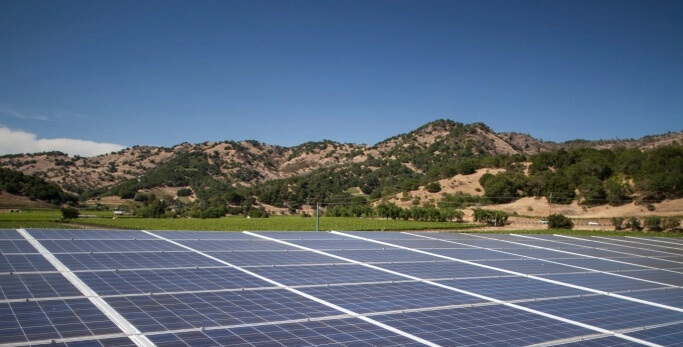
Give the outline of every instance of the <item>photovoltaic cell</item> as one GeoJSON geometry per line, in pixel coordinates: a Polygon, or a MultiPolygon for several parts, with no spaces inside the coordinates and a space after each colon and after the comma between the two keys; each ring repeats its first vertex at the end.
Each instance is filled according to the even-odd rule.
{"type": "Polygon", "coordinates": [[[573,347],[641,347],[642,344],[634,342],[621,338],[613,336],[606,336],[608,337],[603,337],[573,342],[558,344],[552,346],[573,347]]]}
{"type": "Polygon", "coordinates": [[[681,273],[664,271],[662,270],[640,270],[638,271],[634,271],[622,272],[621,274],[637,278],[664,283],[671,285],[678,286],[683,286],[683,276],[681,273]]]}
{"type": "MultiPolygon", "coordinates": [[[[276,231],[269,231],[265,232],[256,232],[259,234],[272,238],[280,240],[343,240],[347,240],[350,238],[343,236],[327,232],[300,232],[284,231],[280,232],[276,231]]],[[[253,238],[253,236],[247,235],[248,236],[253,238]]]]}
{"type": "Polygon", "coordinates": [[[393,262],[414,261],[428,261],[439,260],[433,256],[410,251],[409,250],[393,249],[389,249],[387,250],[346,250],[342,251],[336,250],[325,252],[328,253],[344,257],[350,259],[362,262],[393,262]]]}
{"type": "Polygon", "coordinates": [[[262,267],[250,268],[249,270],[283,284],[292,286],[297,285],[313,285],[343,283],[374,282],[382,281],[401,280],[406,278],[377,270],[372,269],[359,265],[348,265],[343,265],[302,266],[288,266],[262,267]]]}
{"type": "Polygon", "coordinates": [[[530,313],[501,305],[493,305],[468,308],[461,308],[442,310],[412,312],[400,314],[373,316],[376,320],[441,345],[466,345],[485,346],[489,345],[512,346],[528,345],[594,333],[593,331],[573,325],[530,313]]]}
{"type": "Polygon", "coordinates": [[[13,274],[15,275],[3,274],[0,275],[0,300],[24,299],[29,298],[48,298],[78,296],[83,296],[81,292],[74,286],[60,273],[45,273],[41,274],[13,274]]]}
{"type": "Polygon", "coordinates": [[[675,325],[672,325],[654,328],[627,333],[626,335],[646,341],[664,346],[679,346],[683,345],[683,324],[679,324],[675,325]]]}
{"type": "Polygon", "coordinates": [[[126,337],[120,337],[118,338],[110,338],[94,339],[73,341],[67,342],[55,343],[31,344],[30,346],[71,347],[133,347],[137,346],[130,338],[126,337]]]}
{"type": "Polygon", "coordinates": [[[577,266],[593,270],[602,271],[614,271],[635,270],[639,270],[644,269],[642,266],[627,264],[620,262],[598,259],[564,259],[562,260],[556,260],[556,262],[569,265],[577,266]]]}
{"type": "Polygon", "coordinates": [[[564,286],[524,277],[502,277],[496,278],[462,279],[458,280],[440,281],[439,283],[465,290],[478,294],[504,301],[526,299],[535,299],[553,297],[587,294],[585,291],[564,286]]]}
{"type": "Polygon", "coordinates": [[[444,262],[408,263],[380,264],[376,266],[424,279],[468,278],[477,277],[486,277],[505,276],[508,274],[498,271],[488,269],[473,265],[465,264],[453,261],[448,261],[444,262]]]}
{"type": "Polygon", "coordinates": [[[538,276],[561,282],[585,287],[597,290],[609,292],[616,292],[632,290],[638,290],[660,288],[665,287],[661,284],[660,284],[633,279],[602,273],[581,273],[579,274],[568,274],[544,275],[538,276]]]}
{"type": "Polygon", "coordinates": [[[641,265],[661,269],[679,269],[679,272],[683,267],[683,262],[670,261],[665,258],[661,259],[650,258],[640,257],[635,258],[620,258],[617,260],[623,261],[629,263],[641,265]]]}
{"type": "Polygon", "coordinates": [[[205,231],[152,231],[152,233],[170,240],[198,240],[196,239],[205,240],[248,240],[255,239],[256,237],[246,234],[238,232],[227,232],[205,231]]]}
{"type": "Polygon", "coordinates": [[[253,251],[249,252],[211,252],[210,255],[217,258],[237,266],[259,266],[282,265],[311,264],[322,264],[338,262],[334,258],[308,251],[253,251]]]}
{"type": "Polygon", "coordinates": [[[43,240],[39,242],[52,253],[96,252],[148,252],[171,251],[185,251],[187,250],[164,240],[43,240]]]}
{"type": "Polygon", "coordinates": [[[563,273],[571,273],[585,271],[574,267],[531,259],[527,259],[523,260],[502,260],[480,261],[475,261],[477,263],[524,274],[531,275],[563,273]]]}
{"type": "Polygon", "coordinates": [[[683,288],[669,288],[671,289],[659,290],[643,291],[627,293],[623,293],[623,295],[656,303],[675,307],[683,309],[683,288]]]}
{"type": "Polygon", "coordinates": [[[372,250],[393,249],[393,247],[374,243],[367,241],[352,239],[345,239],[341,240],[289,240],[288,242],[298,245],[318,250],[349,250],[353,249],[364,250],[372,250]]]}
{"type": "Polygon", "coordinates": [[[242,347],[265,346],[402,346],[416,347],[424,345],[403,336],[356,318],[339,319],[269,325],[200,331],[172,334],[151,335],[149,340],[161,346],[229,346],[242,347]]]}
{"type": "Polygon", "coordinates": [[[7,343],[19,343],[52,339],[82,337],[90,337],[100,335],[122,333],[119,329],[97,308],[87,299],[71,299],[69,300],[58,300],[0,303],[0,321],[3,323],[0,328],[0,341],[7,343]]]}
{"type": "Polygon", "coordinates": [[[43,255],[37,254],[10,254],[6,255],[0,255],[0,273],[19,272],[51,271],[56,271],[56,269],[47,261],[43,255]]]}
{"type": "Polygon", "coordinates": [[[259,239],[255,240],[178,240],[179,243],[201,252],[215,252],[238,251],[274,251],[295,250],[295,247],[286,246],[275,242],[259,239]]]}
{"type": "Polygon", "coordinates": [[[106,298],[106,301],[142,332],[151,332],[205,327],[234,325],[330,316],[340,314],[338,311],[283,289],[270,289],[233,292],[216,292],[189,294],[164,294],[149,296],[134,296],[106,298]]]}
{"type": "Polygon", "coordinates": [[[9,253],[39,253],[28,241],[24,240],[0,240],[0,253],[4,254],[9,253]]]}
{"type": "Polygon", "coordinates": [[[683,313],[653,306],[601,295],[597,296],[520,303],[520,305],[551,314],[610,330],[634,328],[666,323],[683,320],[683,313]]]}
{"type": "Polygon", "coordinates": [[[429,250],[429,252],[454,258],[462,260],[505,260],[524,259],[523,257],[516,255],[480,249],[436,249],[432,250],[429,250]]]}
{"type": "Polygon", "coordinates": [[[18,240],[22,240],[24,239],[16,230],[10,229],[0,229],[0,240],[10,240],[14,239],[18,240]]]}
{"type": "Polygon", "coordinates": [[[156,239],[155,237],[139,231],[131,230],[66,230],[44,229],[28,229],[29,234],[36,239],[41,240],[93,240],[97,239],[108,240],[131,240],[135,239],[139,240],[146,239],[156,239]]]}
{"type": "Polygon", "coordinates": [[[197,253],[189,252],[154,252],[132,253],[94,253],[56,254],[55,256],[72,271],[89,270],[141,269],[175,268],[180,267],[197,267],[224,266],[224,264],[197,253]]]}
{"type": "Polygon", "coordinates": [[[401,283],[391,283],[356,285],[333,286],[323,287],[301,288],[303,292],[333,303],[358,313],[383,312],[397,310],[402,310],[479,303],[485,301],[475,297],[435,286],[419,282],[403,282],[401,283]]]}
{"type": "Polygon", "coordinates": [[[113,295],[169,292],[200,291],[247,288],[266,287],[272,287],[272,284],[240,271],[233,268],[215,268],[203,269],[194,269],[152,270],[122,271],[82,272],[77,274],[80,279],[101,296],[106,295],[113,295]]]}

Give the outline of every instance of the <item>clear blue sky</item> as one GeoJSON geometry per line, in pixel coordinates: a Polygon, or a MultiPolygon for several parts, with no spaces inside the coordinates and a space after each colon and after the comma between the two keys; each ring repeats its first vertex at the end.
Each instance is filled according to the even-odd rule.
{"type": "Polygon", "coordinates": [[[126,145],[146,144],[168,146],[182,142],[254,139],[271,144],[290,145],[321,139],[371,144],[443,117],[467,123],[481,121],[498,131],[521,131],[546,140],[628,138],[683,129],[683,1],[217,1],[4,1],[0,2],[0,126],[33,134],[39,139],[68,138],[126,145]]]}

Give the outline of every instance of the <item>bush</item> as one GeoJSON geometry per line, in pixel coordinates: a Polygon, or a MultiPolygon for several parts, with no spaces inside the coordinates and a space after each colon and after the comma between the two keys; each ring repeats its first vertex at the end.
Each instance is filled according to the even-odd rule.
{"type": "Polygon", "coordinates": [[[646,205],[647,210],[649,211],[653,211],[655,210],[655,206],[652,204],[650,203],[646,205]]]}
{"type": "Polygon", "coordinates": [[[441,186],[438,182],[434,182],[426,185],[425,189],[429,192],[432,193],[436,193],[440,192],[442,188],[441,186]]]}
{"type": "Polygon", "coordinates": [[[494,226],[503,226],[507,224],[508,216],[506,212],[502,211],[490,210],[486,210],[478,208],[473,210],[474,214],[473,213],[473,218],[475,222],[483,222],[489,225],[494,226]]]}
{"type": "Polygon", "coordinates": [[[571,219],[561,214],[553,214],[548,217],[548,228],[551,229],[572,229],[574,225],[571,219]]]}
{"type": "Polygon", "coordinates": [[[179,189],[176,194],[177,194],[178,197],[182,197],[191,196],[192,194],[192,190],[188,188],[181,188],[183,189],[179,189]]]}
{"type": "Polygon", "coordinates": [[[661,231],[662,229],[662,220],[660,217],[656,216],[650,216],[645,219],[644,225],[651,231],[661,231]]]}
{"type": "Polygon", "coordinates": [[[643,229],[640,220],[636,217],[630,217],[626,224],[626,227],[631,229],[633,231],[639,231],[643,229]]]}
{"type": "Polygon", "coordinates": [[[73,219],[77,219],[79,216],[79,210],[75,208],[67,206],[61,208],[62,218],[63,219],[68,220],[73,219]]]}
{"type": "Polygon", "coordinates": [[[611,221],[615,228],[615,230],[623,230],[623,226],[624,218],[620,217],[613,217],[611,221]]]}
{"type": "Polygon", "coordinates": [[[662,225],[663,230],[669,230],[674,231],[679,228],[681,223],[681,219],[679,217],[675,217],[671,216],[673,217],[668,217],[663,220],[662,225]]]}
{"type": "Polygon", "coordinates": [[[266,211],[258,209],[251,209],[253,210],[249,211],[248,216],[251,218],[268,218],[269,216],[269,215],[266,211]]]}

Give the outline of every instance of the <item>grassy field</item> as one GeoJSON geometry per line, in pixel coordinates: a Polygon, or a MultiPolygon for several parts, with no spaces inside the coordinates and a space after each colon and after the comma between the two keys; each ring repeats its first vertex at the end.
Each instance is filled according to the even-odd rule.
{"type": "MultiPolygon", "coordinates": [[[[126,217],[111,219],[112,211],[82,211],[81,213],[90,217],[69,221],[62,221],[60,210],[26,210],[23,212],[7,213],[0,213],[0,229],[33,228],[51,228],[55,229],[96,228],[161,230],[203,230],[228,231],[315,231],[315,219],[296,216],[276,216],[268,218],[247,218],[235,216],[213,219],[153,219],[126,217]]],[[[437,230],[457,232],[483,232],[475,229],[481,225],[470,224],[408,221],[399,220],[363,219],[349,217],[320,217],[320,230],[357,231],[388,231],[437,230]]],[[[555,234],[586,236],[590,235],[611,236],[647,236],[680,237],[683,233],[655,233],[651,232],[562,230],[558,229],[536,230],[518,230],[502,229],[485,232],[494,233],[555,234]]]]}

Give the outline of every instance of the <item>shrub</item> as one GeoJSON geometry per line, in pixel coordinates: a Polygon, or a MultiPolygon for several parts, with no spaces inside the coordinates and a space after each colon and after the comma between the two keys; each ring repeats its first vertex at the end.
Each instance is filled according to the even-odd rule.
{"type": "Polygon", "coordinates": [[[77,219],[79,216],[79,210],[75,208],[67,206],[61,208],[62,218],[63,219],[68,220],[73,219],[77,219]]]}
{"type": "Polygon", "coordinates": [[[622,230],[623,228],[623,226],[624,218],[620,217],[613,217],[611,221],[615,228],[615,230],[622,230]]]}
{"type": "Polygon", "coordinates": [[[191,196],[192,194],[192,190],[188,188],[181,188],[183,189],[179,189],[176,194],[177,194],[178,198],[179,197],[191,196]]]}
{"type": "Polygon", "coordinates": [[[425,188],[428,192],[432,193],[436,193],[440,192],[442,188],[440,184],[437,182],[434,182],[427,184],[425,188]]]}
{"type": "Polygon", "coordinates": [[[553,214],[548,217],[548,228],[551,229],[572,229],[574,225],[571,219],[561,214],[553,214]]]}
{"type": "Polygon", "coordinates": [[[649,211],[653,211],[655,210],[655,206],[652,204],[650,203],[646,205],[647,210],[649,211]]]}
{"type": "Polygon", "coordinates": [[[668,217],[663,220],[662,225],[663,230],[669,230],[673,231],[679,228],[681,223],[681,219],[679,217],[675,217],[671,216],[673,217],[668,217]]]}
{"type": "Polygon", "coordinates": [[[626,227],[631,229],[633,231],[638,231],[642,230],[642,225],[640,221],[637,217],[630,217],[626,224],[626,227]]]}
{"type": "Polygon", "coordinates": [[[644,224],[650,231],[661,231],[662,229],[662,220],[660,217],[656,216],[650,216],[645,219],[644,224]]]}
{"type": "Polygon", "coordinates": [[[503,226],[507,224],[508,216],[506,212],[502,211],[490,210],[486,210],[477,208],[473,210],[474,213],[473,218],[475,222],[483,222],[487,224],[493,226],[503,226]]]}
{"type": "Polygon", "coordinates": [[[268,218],[269,216],[268,212],[264,211],[266,210],[255,209],[251,209],[253,210],[249,211],[248,216],[251,218],[268,218]]]}

